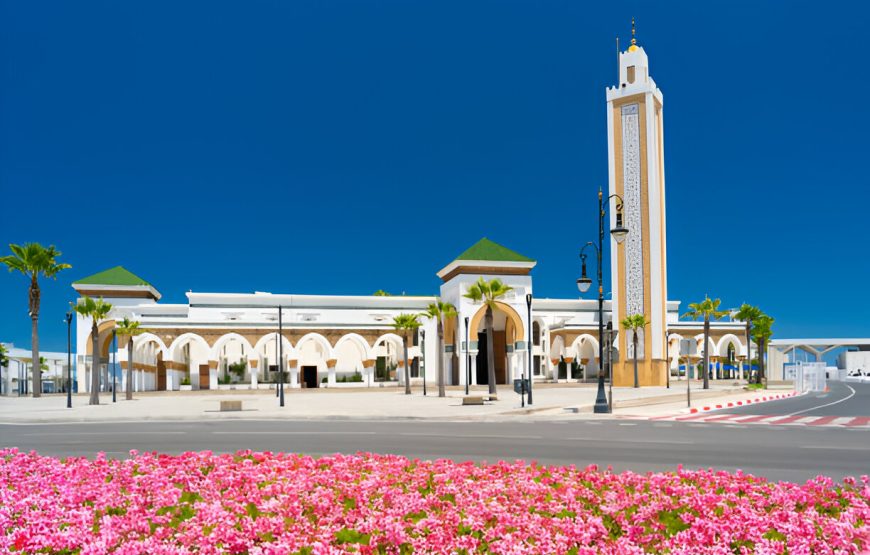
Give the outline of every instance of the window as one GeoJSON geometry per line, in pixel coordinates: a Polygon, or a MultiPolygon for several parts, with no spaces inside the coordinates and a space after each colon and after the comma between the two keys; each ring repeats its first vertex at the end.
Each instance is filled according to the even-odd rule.
{"type": "Polygon", "coordinates": [[[627,71],[627,80],[629,84],[633,84],[635,81],[635,66],[628,66],[627,71]]]}
{"type": "Polygon", "coordinates": [[[533,346],[541,346],[541,333],[540,324],[537,322],[533,322],[532,328],[533,342],[533,346]]]}

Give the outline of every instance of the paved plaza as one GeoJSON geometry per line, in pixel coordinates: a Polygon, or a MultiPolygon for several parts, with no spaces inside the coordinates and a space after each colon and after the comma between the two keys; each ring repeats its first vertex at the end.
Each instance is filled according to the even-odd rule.
{"type": "MultiPolygon", "coordinates": [[[[85,395],[73,395],[73,409],[66,409],[66,398],[61,395],[48,395],[38,399],[23,397],[0,397],[0,420],[7,422],[106,422],[133,421],[243,419],[322,419],[326,418],[367,419],[373,418],[394,419],[487,420],[608,418],[609,415],[592,415],[597,389],[596,384],[546,385],[534,387],[534,406],[521,407],[519,396],[506,387],[499,389],[498,400],[475,406],[463,406],[464,389],[449,388],[447,398],[439,398],[431,388],[424,397],[421,389],[415,389],[412,395],[406,395],[397,387],[306,390],[285,390],[285,407],[279,407],[274,390],[257,390],[136,393],[133,401],[125,401],[123,392],[119,392],[117,403],[112,403],[111,393],[102,393],[100,406],[89,406],[85,395]],[[242,400],[242,412],[219,412],[221,400],[242,400]]],[[[614,417],[649,417],[687,412],[685,381],[677,381],[671,387],[613,388],[614,417]]],[[[692,405],[701,409],[765,396],[756,391],[747,391],[738,383],[717,382],[705,391],[693,381],[691,390],[692,405]]],[[[472,389],[471,395],[484,395],[486,388],[472,389]]],[[[791,391],[776,391],[781,395],[791,391]]]]}

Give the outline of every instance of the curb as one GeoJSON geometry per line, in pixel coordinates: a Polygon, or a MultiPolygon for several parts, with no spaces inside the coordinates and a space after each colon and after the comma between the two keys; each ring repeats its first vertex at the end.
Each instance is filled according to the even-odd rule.
{"type": "Polygon", "coordinates": [[[718,404],[713,407],[709,406],[703,406],[701,409],[697,408],[689,408],[689,414],[694,414],[702,412],[716,411],[724,408],[728,408],[736,406],[748,405],[754,403],[758,404],[760,403],[785,399],[797,396],[799,392],[795,391],[787,394],[781,394],[773,395],[742,401],[731,402],[727,403],[727,407],[723,407],[723,405],[718,404]]]}

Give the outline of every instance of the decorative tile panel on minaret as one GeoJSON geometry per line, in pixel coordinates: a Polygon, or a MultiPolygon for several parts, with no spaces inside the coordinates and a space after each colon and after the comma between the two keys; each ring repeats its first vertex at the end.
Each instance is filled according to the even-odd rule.
{"type": "MultiPolygon", "coordinates": [[[[611,240],[611,259],[613,314],[614,329],[620,329],[616,346],[620,354],[618,362],[614,364],[614,385],[631,385],[633,381],[633,358],[631,334],[621,329],[620,321],[628,315],[643,314],[650,323],[639,335],[638,357],[640,385],[664,385],[667,378],[667,343],[666,307],[667,295],[665,205],[662,129],[662,94],[649,74],[648,57],[633,37],[630,47],[619,55],[619,85],[607,89],[608,125],[609,192],[620,196],[624,203],[625,226],[630,231],[622,245],[611,240]]],[[[611,227],[615,226],[615,211],[611,209],[611,227]]]]}

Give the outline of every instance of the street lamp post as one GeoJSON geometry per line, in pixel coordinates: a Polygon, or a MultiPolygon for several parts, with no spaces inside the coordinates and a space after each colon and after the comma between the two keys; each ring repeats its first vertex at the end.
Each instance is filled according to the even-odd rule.
{"type": "Polygon", "coordinates": [[[279,362],[278,366],[279,374],[279,407],[285,407],[284,386],[284,377],[283,342],[282,306],[278,305],[278,321],[279,325],[278,338],[279,362]]]}
{"type": "Polygon", "coordinates": [[[427,395],[426,374],[425,349],[425,331],[421,329],[420,331],[421,349],[422,355],[421,359],[422,365],[423,391],[423,395],[426,396],[427,395]]]}
{"type": "Polygon", "coordinates": [[[531,407],[533,403],[532,386],[533,379],[532,360],[533,353],[532,346],[532,325],[531,310],[533,298],[531,292],[526,295],[527,308],[528,310],[528,384],[528,403],[531,407]]]}
{"type": "Polygon", "coordinates": [[[114,329],[112,332],[112,402],[115,403],[116,401],[116,352],[117,348],[116,343],[116,333],[114,329]]]}
{"type": "Polygon", "coordinates": [[[68,329],[68,351],[67,380],[66,388],[67,390],[67,408],[72,408],[71,399],[71,333],[72,311],[67,311],[65,318],[68,329]]]}
{"type": "Polygon", "coordinates": [[[609,394],[609,400],[608,404],[609,410],[612,414],[613,406],[613,395],[612,391],[613,383],[612,371],[613,365],[613,350],[612,352],[613,334],[612,321],[607,322],[607,333],[606,331],[608,355],[607,359],[608,363],[607,367],[609,380],[608,384],[609,394]]]}
{"type": "Polygon", "coordinates": [[[466,333],[465,335],[466,367],[466,383],[465,392],[466,396],[469,395],[469,386],[471,377],[470,362],[470,356],[469,333],[469,317],[464,317],[465,329],[466,333]]]}
{"type": "MultiPolygon", "coordinates": [[[[585,249],[591,246],[596,250],[597,260],[598,296],[599,354],[598,389],[594,409],[594,413],[608,413],[612,410],[608,402],[604,386],[604,376],[602,372],[603,360],[604,317],[603,312],[604,295],[603,291],[602,260],[604,233],[604,218],[605,214],[603,194],[599,188],[598,196],[599,236],[598,244],[589,241],[581,250],[580,256],[582,261],[582,275],[577,281],[577,286],[581,293],[588,291],[593,281],[586,275],[586,260],[585,249]]],[[[613,194],[608,197],[608,201],[612,198],[617,198],[616,211],[616,226],[611,230],[611,234],[617,243],[622,243],[629,231],[623,227],[623,220],[622,216],[623,200],[619,195],[613,194]]],[[[611,389],[612,387],[612,373],[611,375],[611,389]]]]}

